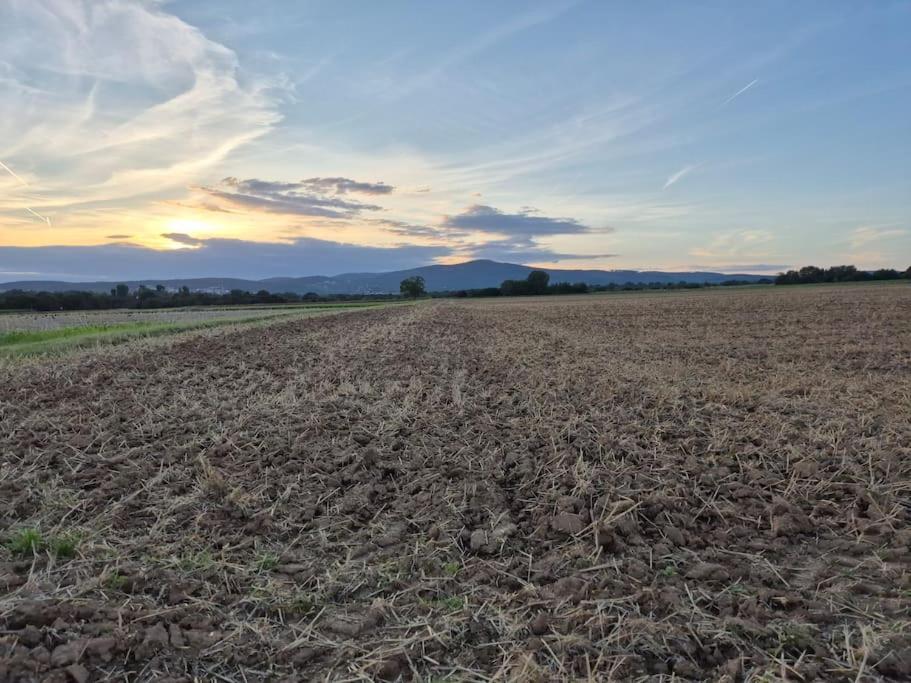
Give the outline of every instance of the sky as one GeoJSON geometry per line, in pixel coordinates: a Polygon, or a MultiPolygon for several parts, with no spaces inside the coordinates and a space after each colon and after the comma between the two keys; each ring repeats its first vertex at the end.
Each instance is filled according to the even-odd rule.
{"type": "Polygon", "coordinates": [[[387,270],[484,258],[552,267],[772,273],[807,264],[907,268],[911,256],[911,1],[732,2],[482,1],[439,2],[262,1],[1,0],[0,16],[0,280],[224,276],[257,278],[387,270]]]}

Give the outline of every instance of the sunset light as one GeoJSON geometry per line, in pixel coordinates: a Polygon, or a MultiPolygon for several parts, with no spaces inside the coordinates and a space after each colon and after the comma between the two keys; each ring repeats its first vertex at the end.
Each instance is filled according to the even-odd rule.
{"type": "Polygon", "coordinates": [[[430,682],[911,681],[911,0],[265,0],[0,0],[0,682],[430,682]]]}

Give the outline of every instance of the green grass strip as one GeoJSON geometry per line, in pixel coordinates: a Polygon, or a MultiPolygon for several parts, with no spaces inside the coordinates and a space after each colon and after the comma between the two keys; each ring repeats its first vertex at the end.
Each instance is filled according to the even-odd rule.
{"type": "MultiPolygon", "coordinates": [[[[16,331],[0,334],[0,355],[8,356],[48,354],[82,347],[123,342],[138,338],[143,338],[223,326],[272,321],[285,318],[308,317],[307,311],[299,309],[263,316],[205,320],[189,322],[136,322],[72,327],[41,331],[16,331]]],[[[313,311],[313,316],[331,314],[332,310],[313,311]]],[[[342,310],[350,310],[355,307],[347,307],[342,310]]]]}

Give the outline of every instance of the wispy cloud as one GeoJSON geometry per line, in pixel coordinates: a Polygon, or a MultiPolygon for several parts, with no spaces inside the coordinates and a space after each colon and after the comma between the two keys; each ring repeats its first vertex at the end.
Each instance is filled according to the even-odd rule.
{"type": "Polygon", "coordinates": [[[11,65],[6,79],[23,87],[5,87],[0,95],[0,109],[7,114],[0,118],[0,157],[13,168],[27,164],[40,178],[41,205],[4,198],[0,211],[25,210],[26,206],[44,215],[51,206],[59,213],[89,203],[121,201],[183,188],[241,146],[266,134],[278,121],[277,103],[282,94],[277,84],[242,73],[235,53],[170,13],[166,4],[109,0],[35,1],[6,3],[0,10],[0,22],[10,34],[29,38],[0,42],[0,64],[11,65]],[[41,45],[54,44],[55,50],[45,50],[41,45]]]}
{"type": "Polygon", "coordinates": [[[214,199],[228,204],[233,207],[282,214],[312,216],[331,218],[351,218],[365,211],[380,211],[383,207],[339,197],[349,191],[358,191],[370,194],[382,194],[393,191],[391,187],[382,184],[360,183],[346,178],[310,179],[299,182],[271,181],[256,179],[239,179],[234,176],[222,179],[221,188],[201,187],[195,189],[214,199]]]}
{"type": "Polygon", "coordinates": [[[761,273],[765,274],[782,272],[792,267],[792,265],[786,264],[750,263],[723,263],[710,265],[698,264],[694,264],[687,267],[695,271],[703,271],[708,270],[729,273],[745,273],[750,274],[757,273],[761,273]]]}
{"type": "Polygon", "coordinates": [[[850,237],[850,246],[855,249],[873,242],[876,242],[890,238],[900,237],[909,234],[906,229],[890,226],[862,226],[853,230],[850,237]]]}
{"type": "Polygon", "coordinates": [[[722,264],[710,266],[719,269],[726,269],[729,264],[743,264],[756,259],[776,259],[772,265],[778,265],[776,256],[770,252],[769,247],[775,240],[775,236],[771,231],[763,229],[742,229],[715,234],[705,246],[691,248],[688,254],[701,259],[706,259],[708,263],[722,264]]]}
{"type": "Polygon", "coordinates": [[[481,32],[469,41],[457,46],[436,63],[411,78],[399,80],[389,87],[384,94],[388,99],[399,99],[407,96],[422,88],[432,85],[449,70],[473,58],[521,32],[553,21],[578,4],[579,0],[568,0],[514,15],[507,21],[481,32]]]}
{"type": "Polygon", "coordinates": [[[698,167],[698,163],[697,165],[689,165],[685,166],[678,171],[669,176],[662,189],[666,189],[675,184],[682,179],[692,171],[698,167]]]}
{"type": "Polygon", "coordinates": [[[411,238],[424,238],[443,243],[451,243],[451,240],[466,237],[468,233],[453,229],[413,223],[391,219],[366,219],[369,224],[378,226],[385,231],[399,236],[411,238]]]}
{"type": "Polygon", "coordinates": [[[752,88],[758,83],[758,79],[755,79],[749,83],[745,86],[733,94],[722,102],[722,106],[727,105],[735,99],[752,88]]]}

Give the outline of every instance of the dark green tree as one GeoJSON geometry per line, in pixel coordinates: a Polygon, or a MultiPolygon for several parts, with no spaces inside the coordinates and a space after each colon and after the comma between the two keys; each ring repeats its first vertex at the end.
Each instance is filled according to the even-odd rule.
{"type": "Polygon", "coordinates": [[[414,276],[402,280],[400,284],[400,294],[409,298],[418,298],[426,293],[424,277],[419,276],[414,276]]]}
{"type": "Polygon", "coordinates": [[[534,270],[527,276],[528,288],[530,294],[543,294],[547,293],[547,289],[549,282],[549,274],[543,271],[534,270]]]}
{"type": "Polygon", "coordinates": [[[501,284],[500,291],[503,296],[519,296],[526,295],[530,293],[528,280],[504,280],[501,284]]]}
{"type": "Polygon", "coordinates": [[[118,284],[115,289],[116,291],[116,296],[123,298],[127,297],[129,294],[129,289],[128,285],[124,284],[118,284]]]}

